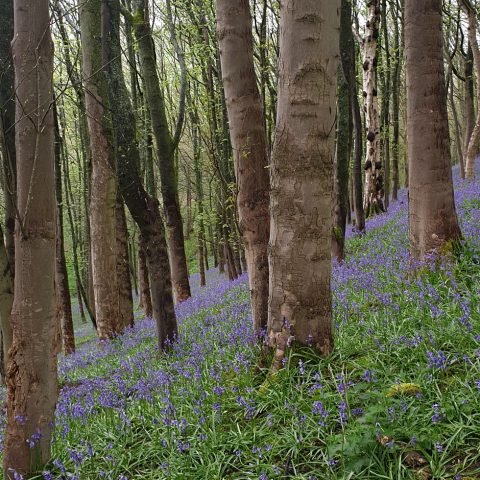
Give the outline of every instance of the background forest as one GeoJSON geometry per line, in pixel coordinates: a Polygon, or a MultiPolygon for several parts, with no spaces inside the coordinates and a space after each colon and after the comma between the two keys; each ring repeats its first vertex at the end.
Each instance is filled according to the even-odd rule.
{"type": "Polygon", "coordinates": [[[8,479],[349,479],[480,479],[480,188],[478,183],[480,140],[480,53],[477,32],[480,11],[474,0],[0,0],[0,156],[2,163],[0,270],[1,372],[3,478],[8,479]]]}

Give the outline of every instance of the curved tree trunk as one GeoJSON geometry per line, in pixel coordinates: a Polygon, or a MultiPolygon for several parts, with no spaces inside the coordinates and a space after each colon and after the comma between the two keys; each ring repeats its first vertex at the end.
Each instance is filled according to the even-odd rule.
{"type": "Polygon", "coordinates": [[[92,151],[92,167],[90,213],[92,268],[97,329],[100,340],[110,338],[119,331],[118,285],[116,271],[116,218],[115,214],[116,194],[116,172],[115,147],[112,123],[109,110],[108,87],[104,70],[105,62],[102,53],[101,22],[102,0],[90,0],[81,4],[80,9],[81,34],[86,95],[86,106],[90,143],[92,151]]]}
{"type": "Polygon", "coordinates": [[[447,108],[447,94],[445,84],[442,27],[442,0],[405,0],[405,36],[407,99],[407,126],[409,169],[409,223],[411,252],[416,259],[423,260],[431,253],[440,253],[443,246],[449,241],[458,239],[461,235],[455,209],[452,179],[450,145],[447,108]]]}
{"type": "MultiPolygon", "coordinates": [[[[119,27],[120,15],[118,0],[107,0],[104,12],[104,24],[107,43],[108,70],[113,114],[118,153],[118,178],[119,188],[133,219],[140,228],[140,248],[144,253],[147,260],[150,279],[152,310],[157,324],[159,349],[164,350],[166,341],[172,342],[177,335],[177,326],[173,303],[171,278],[164,227],[160,214],[158,200],[147,193],[143,187],[139,172],[140,156],[136,142],[135,117],[122,71],[119,27]]],[[[146,312],[148,316],[148,300],[144,298],[146,312]]]]}
{"type": "Polygon", "coordinates": [[[269,345],[277,350],[273,368],[278,368],[291,336],[300,344],[311,345],[324,355],[331,354],[333,347],[331,295],[330,279],[331,275],[332,196],[333,180],[332,175],[334,150],[337,73],[339,50],[339,24],[340,0],[319,1],[283,0],[281,4],[278,106],[276,134],[271,161],[271,225],[269,259],[270,277],[268,334],[269,345]]]}
{"type": "MultiPolygon", "coordinates": [[[[269,187],[267,145],[263,117],[263,109],[254,70],[252,24],[248,0],[233,1],[229,0],[217,0],[217,21],[223,82],[229,123],[230,136],[234,154],[235,172],[238,190],[237,201],[240,229],[244,240],[251,298],[253,319],[255,332],[259,333],[266,328],[268,315],[268,256],[269,218],[269,187]]],[[[237,271],[241,271],[241,265],[238,261],[237,271]]]]}
{"type": "Polygon", "coordinates": [[[140,60],[141,69],[144,81],[146,101],[149,107],[152,128],[156,143],[159,162],[161,191],[168,233],[168,240],[171,268],[171,276],[177,302],[183,301],[191,296],[185,250],[183,228],[181,215],[177,192],[177,182],[174,164],[174,154],[176,147],[176,140],[171,136],[166,115],[164,98],[160,85],[155,57],[155,49],[148,16],[148,3],[143,0],[135,0],[135,15],[134,22],[140,60]]]}
{"type": "Polygon", "coordinates": [[[13,54],[15,69],[16,115],[16,139],[18,202],[20,217],[16,224],[15,237],[15,297],[11,318],[13,339],[7,371],[7,425],[4,446],[4,479],[14,479],[14,470],[26,478],[41,469],[50,458],[50,446],[54,413],[58,393],[56,356],[52,352],[56,332],[54,275],[55,271],[55,206],[53,94],[53,44],[51,39],[48,0],[14,0],[15,16],[13,54]]]}

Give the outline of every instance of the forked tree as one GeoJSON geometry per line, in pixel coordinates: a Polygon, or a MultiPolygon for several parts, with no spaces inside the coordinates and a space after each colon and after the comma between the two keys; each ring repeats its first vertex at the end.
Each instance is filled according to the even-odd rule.
{"type": "Polygon", "coordinates": [[[448,124],[447,99],[444,71],[444,59],[442,29],[442,0],[405,0],[405,42],[407,98],[407,124],[409,175],[409,225],[411,250],[414,257],[419,260],[424,260],[430,253],[440,253],[446,243],[460,238],[461,234],[455,209],[451,165],[450,140],[448,124]]]}
{"type": "Polygon", "coordinates": [[[234,155],[235,173],[238,188],[237,203],[241,231],[244,241],[251,296],[254,327],[257,333],[266,328],[268,315],[268,254],[269,222],[269,184],[267,146],[263,115],[263,109],[257,83],[253,60],[253,41],[250,8],[248,0],[217,0],[217,23],[223,83],[229,122],[230,136],[234,155]]]}
{"type": "Polygon", "coordinates": [[[321,2],[317,0],[283,0],[281,4],[278,103],[276,134],[271,161],[271,192],[270,215],[271,220],[269,262],[270,272],[268,342],[275,352],[274,368],[278,368],[291,337],[300,344],[312,346],[324,355],[330,354],[333,348],[331,285],[331,257],[333,166],[335,134],[337,72],[339,52],[339,28],[340,0],[321,2]]]}
{"type": "Polygon", "coordinates": [[[52,353],[56,332],[54,279],[55,273],[55,204],[53,94],[52,76],[53,68],[53,45],[50,32],[49,0],[14,0],[14,31],[13,54],[15,70],[16,112],[16,147],[18,194],[17,203],[19,215],[15,230],[15,291],[11,319],[13,338],[7,370],[7,425],[4,446],[4,478],[14,480],[16,472],[28,479],[49,460],[54,411],[58,393],[56,356],[52,353]]]}

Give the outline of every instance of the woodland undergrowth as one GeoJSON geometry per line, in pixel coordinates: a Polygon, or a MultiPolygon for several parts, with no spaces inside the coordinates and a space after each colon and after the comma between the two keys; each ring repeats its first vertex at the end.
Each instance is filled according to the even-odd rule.
{"type": "Polygon", "coordinates": [[[360,237],[350,232],[345,263],[334,265],[333,280],[336,349],[329,359],[321,359],[309,350],[296,350],[286,358],[285,368],[272,378],[255,369],[259,348],[252,331],[246,277],[231,282],[209,271],[206,288],[195,287],[193,298],[177,306],[181,336],[168,355],[157,356],[153,320],[141,319],[122,336],[104,344],[85,338],[75,355],[59,360],[61,391],[57,409],[52,462],[38,479],[217,479],[459,479],[480,479],[480,184],[456,180],[457,209],[465,238],[455,249],[454,261],[436,268],[425,266],[414,276],[409,271],[406,200],[404,193],[387,214],[375,217],[367,223],[367,233],[360,237]]]}

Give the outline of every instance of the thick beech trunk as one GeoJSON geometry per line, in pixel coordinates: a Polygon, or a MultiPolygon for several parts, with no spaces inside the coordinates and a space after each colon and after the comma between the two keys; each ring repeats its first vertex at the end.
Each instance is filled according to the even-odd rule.
{"type": "Polygon", "coordinates": [[[407,126],[409,169],[409,221],[411,252],[416,259],[422,260],[432,253],[442,254],[442,249],[447,242],[459,239],[461,235],[455,210],[452,179],[447,107],[447,94],[445,85],[442,28],[442,0],[405,0],[405,36],[407,99],[407,126]]]}
{"type": "Polygon", "coordinates": [[[181,215],[177,192],[177,182],[174,163],[174,153],[179,140],[171,137],[167,119],[163,94],[160,85],[155,56],[155,49],[148,16],[148,3],[143,0],[135,0],[135,12],[134,16],[135,34],[138,44],[140,63],[145,89],[144,93],[149,109],[152,128],[156,143],[159,163],[161,191],[168,233],[168,240],[171,268],[171,276],[177,302],[183,301],[191,296],[185,250],[183,228],[181,215]]]}
{"type": "Polygon", "coordinates": [[[85,85],[86,91],[86,106],[90,143],[92,151],[92,169],[90,211],[92,271],[95,302],[95,311],[98,335],[100,339],[108,339],[119,331],[118,285],[116,271],[116,217],[115,213],[116,195],[116,166],[114,137],[109,107],[108,86],[104,70],[105,60],[102,54],[101,21],[102,0],[90,0],[80,5],[80,17],[85,85]]]}
{"type": "Polygon", "coordinates": [[[75,352],[74,328],[73,324],[70,293],[67,270],[64,244],[63,221],[64,221],[63,210],[62,175],[62,138],[60,134],[56,111],[56,104],[54,106],[55,146],[54,150],[55,156],[55,181],[56,203],[56,258],[55,281],[57,308],[56,312],[57,318],[57,324],[60,325],[63,341],[63,350],[66,356],[75,352]]]}
{"type": "Polygon", "coordinates": [[[7,424],[3,450],[5,479],[16,479],[14,471],[28,478],[49,460],[55,406],[58,394],[56,357],[52,352],[56,330],[55,311],[55,207],[53,95],[53,46],[50,33],[50,18],[47,0],[14,0],[15,17],[13,52],[15,71],[16,115],[17,203],[20,216],[15,227],[15,297],[11,318],[13,337],[7,369],[7,424]]]}
{"type": "MultiPolygon", "coordinates": [[[[263,108],[257,84],[253,60],[253,47],[252,24],[248,0],[233,2],[229,0],[217,0],[217,22],[223,82],[229,121],[230,136],[234,154],[235,172],[238,190],[237,197],[240,230],[243,237],[250,286],[253,319],[255,331],[259,333],[266,328],[268,315],[268,256],[269,220],[269,187],[267,147],[263,116],[263,108]]],[[[241,270],[241,265],[238,261],[237,271],[241,270]]]]}
{"type": "Polygon", "coordinates": [[[278,107],[276,133],[271,162],[271,224],[269,257],[270,277],[268,333],[268,344],[276,349],[276,360],[282,358],[291,335],[297,343],[312,346],[324,355],[331,354],[333,347],[331,291],[330,283],[331,271],[332,198],[333,180],[332,176],[334,151],[337,73],[339,52],[339,26],[340,0],[331,0],[327,2],[291,0],[281,1],[278,107]]]}
{"type": "Polygon", "coordinates": [[[116,232],[117,262],[116,269],[118,286],[119,306],[119,328],[121,330],[134,325],[133,308],[132,287],[129,264],[128,239],[128,233],[123,199],[118,193],[116,204],[116,232]]]}
{"type": "Polygon", "coordinates": [[[14,233],[15,217],[14,204],[16,195],[15,166],[15,108],[14,85],[14,69],[10,43],[13,37],[14,23],[13,16],[13,0],[0,1],[0,139],[1,155],[3,162],[3,189],[5,205],[5,232],[0,226],[0,326],[2,334],[2,376],[5,372],[5,363],[12,338],[12,331],[10,323],[10,315],[13,302],[14,262],[14,233]]]}
{"type": "MultiPolygon", "coordinates": [[[[141,236],[140,247],[147,259],[151,292],[152,312],[157,324],[159,349],[164,350],[166,341],[173,341],[178,333],[173,303],[171,276],[164,227],[160,214],[158,200],[147,193],[143,187],[139,172],[140,156],[136,142],[135,119],[132,106],[125,83],[121,62],[121,53],[119,29],[119,7],[118,0],[106,0],[107,7],[103,13],[108,56],[108,73],[117,146],[118,156],[118,178],[119,188],[133,219],[139,227],[141,236]]],[[[149,308],[148,300],[144,296],[146,315],[149,308]]]]}

